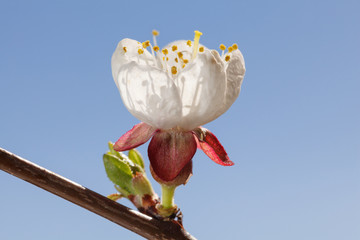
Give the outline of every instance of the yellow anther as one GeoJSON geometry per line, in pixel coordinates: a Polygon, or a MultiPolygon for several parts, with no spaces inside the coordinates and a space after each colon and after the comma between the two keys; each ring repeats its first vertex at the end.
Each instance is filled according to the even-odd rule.
{"type": "Polygon", "coordinates": [[[178,57],[181,59],[183,57],[183,53],[182,52],[178,52],[178,57]]]}
{"type": "Polygon", "coordinates": [[[166,61],[170,60],[168,59],[170,58],[166,57],[166,61]]]}
{"type": "Polygon", "coordinates": [[[156,30],[153,30],[152,33],[153,36],[158,36],[159,34],[160,33],[156,30]]]}
{"type": "Polygon", "coordinates": [[[204,47],[200,47],[199,50],[199,52],[204,52],[204,47]]]}
{"type": "Polygon", "coordinates": [[[138,49],[138,54],[140,55],[144,53],[144,50],[142,49],[138,49]]]}
{"type": "Polygon", "coordinates": [[[127,52],[127,48],[125,47],[123,47],[123,51],[126,53],[127,52]]]}
{"type": "Polygon", "coordinates": [[[183,61],[186,65],[189,61],[188,59],[183,59],[183,61]]]}
{"type": "Polygon", "coordinates": [[[176,45],[173,45],[172,47],[172,51],[176,51],[178,49],[176,45]]]}
{"type": "Polygon", "coordinates": [[[191,46],[192,44],[191,40],[188,40],[187,43],[188,46],[191,46]]]}
{"type": "Polygon", "coordinates": [[[171,69],[172,74],[175,74],[173,75],[177,74],[177,70],[176,66],[172,66],[171,69]]]}
{"type": "Polygon", "coordinates": [[[183,63],[182,68],[185,68],[186,65],[184,64],[183,63]]]}
{"type": "Polygon", "coordinates": [[[144,48],[146,48],[150,46],[150,41],[148,40],[144,42],[143,41],[142,46],[144,48]]]}
{"type": "Polygon", "coordinates": [[[230,54],[233,50],[233,47],[231,46],[229,48],[228,46],[228,51],[230,54]]]}
{"type": "Polygon", "coordinates": [[[198,48],[200,37],[203,34],[199,31],[195,30],[194,33],[195,33],[194,42],[193,50],[192,59],[195,59],[197,54],[198,48]]]}
{"type": "Polygon", "coordinates": [[[175,58],[175,62],[178,63],[178,58],[175,58]]]}
{"type": "Polygon", "coordinates": [[[159,47],[158,46],[154,46],[153,49],[156,53],[157,52],[159,51],[159,47]]]}
{"type": "Polygon", "coordinates": [[[238,49],[238,45],[236,43],[232,45],[232,48],[233,50],[237,50],[238,49]]]}
{"type": "Polygon", "coordinates": [[[221,48],[219,49],[223,51],[226,50],[226,46],[224,44],[220,44],[219,48],[221,48]]]}
{"type": "Polygon", "coordinates": [[[225,56],[225,61],[228,62],[230,60],[230,56],[228,55],[225,56]]]}
{"type": "Polygon", "coordinates": [[[162,52],[165,56],[166,55],[168,54],[168,50],[167,49],[163,49],[162,52]]]}

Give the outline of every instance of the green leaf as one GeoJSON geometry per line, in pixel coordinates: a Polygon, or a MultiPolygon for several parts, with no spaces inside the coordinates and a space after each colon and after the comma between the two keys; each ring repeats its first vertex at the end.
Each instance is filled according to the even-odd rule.
{"type": "Polygon", "coordinates": [[[133,175],[132,171],[130,167],[125,161],[118,158],[109,154],[104,154],[103,156],[103,160],[106,172],[109,179],[115,184],[127,192],[133,194],[134,192],[132,185],[132,181],[133,175]]]}
{"type": "Polygon", "coordinates": [[[130,149],[132,150],[129,150],[128,155],[129,159],[134,163],[138,165],[143,169],[144,169],[144,164],[143,159],[141,155],[138,150],[134,149],[130,149]]]}
{"type": "Polygon", "coordinates": [[[123,159],[124,155],[126,156],[125,154],[118,152],[113,149],[113,144],[110,140],[108,143],[109,151],[107,153],[114,156],[120,158],[118,159],[123,159]]]}
{"type": "MultiPolygon", "coordinates": [[[[142,166],[135,163],[135,162],[129,159],[129,157],[122,152],[118,152],[113,149],[113,144],[112,142],[108,142],[109,150],[107,153],[107,154],[115,157],[121,160],[126,163],[130,167],[133,174],[134,174],[137,172],[143,172],[142,166]]],[[[141,158],[141,155],[140,156],[141,158]]]]}

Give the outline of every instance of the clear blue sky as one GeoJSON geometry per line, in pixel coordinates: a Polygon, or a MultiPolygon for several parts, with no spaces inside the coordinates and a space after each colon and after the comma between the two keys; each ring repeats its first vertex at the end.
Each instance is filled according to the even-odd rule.
{"type": "MultiPolygon", "coordinates": [[[[217,48],[221,42],[227,45],[236,42],[244,55],[247,71],[240,96],[227,113],[205,126],[218,136],[234,163],[234,167],[222,167],[215,164],[199,151],[194,157],[194,175],[188,185],[177,190],[176,202],[184,213],[184,223],[187,230],[200,239],[289,240],[360,240],[360,95],[360,14],[360,1],[185,1],[86,1],[14,1],[0,1],[0,146],[104,195],[115,192],[112,183],[107,179],[102,163],[102,154],[106,151],[107,141],[116,139],[138,122],[124,107],[111,75],[110,59],[118,41],[126,37],[144,41],[151,38],[151,29],[160,30],[159,45],[163,46],[173,40],[193,38],[193,30],[204,32],[200,42],[210,48],[217,48]]],[[[45,240],[82,239],[143,239],[136,235],[96,215],[1,171],[0,176],[0,224],[1,240],[31,239],[45,240]]],[[[146,156],[146,145],[138,149],[146,156]]]]}

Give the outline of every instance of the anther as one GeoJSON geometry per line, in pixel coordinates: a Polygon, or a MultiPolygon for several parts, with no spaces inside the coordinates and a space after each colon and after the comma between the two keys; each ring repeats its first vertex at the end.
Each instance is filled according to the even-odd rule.
{"type": "Polygon", "coordinates": [[[192,44],[191,40],[188,40],[187,43],[188,46],[191,46],[192,44]]]}
{"type": "Polygon", "coordinates": [[[189,61],[188,59],[183,59],[183,61],[186,65],[189,61]]]}
{"type": "Polygon", "coordinates": [[[172,51],[176,51],[178,49],[176,45],[173,45],[172,47],[172,51]]]}
{"type": "Polygon", "coordinates": [[[225,56],[225,61],[228,62],[230,60],[230,56],[228,55],[225,56]]]}
{"type": "Polygon", "coordinates": [[[159,51],[159,47],[158,46],[154,46],[153,49],[156,53],[157,52],[159,51]]]}
{"type": "Polygon", "coordinates": [[[142,49],[138,49],[138,54],[140,55],[144,53],[144,50],[142,49]]]}
{"type": "Polygon", "coordinates": [[[176,66],[172,66],[171,69],[172,74],[175,74],[173,75],[177,74],[177,70],[176,66]]]}
{"type": "Polygon", "coordinates": [[[125,47],[123,47],[123,51],[126,53],[127,52],[127,48],[125,47]]]}
{"type": "Polygon", "coordinates": [[[232,45],[232,48],[233,50],[237,50],[238,49],[238,45],[236,43],[232,45]]]}
{"type": "Polygon", "coordinates": [[[178,58],[175,58],[175,62],[178,63],[178,58]]]}
{"type": "Polygon", "coordinates": [[[148,40],[144,42],[143,41],[142,46],[144,48],[146,48],[150,46],[150,41],[148,40]]]}
{"type": "Polygon", "coordinates": [[[181,59],[183,57],[183,53],[182,52],[178,52],[178,57],[181,59]]]}
{"type": "Polygon", "coordinates": [[[168,54],[168,50],[167,49],[163,49],[162,52],[165,56],[166,55],[168,54]]]}
{"type": "Polygon", "coordinates": [[[183,63],[182,68],[185,68],[186,64],[184,64],[183,63]]]}
{"type": "Polygon", "coordinates": [[[228,46],[228,51],[230,54],[233,50],[233,47],[231,46],[229,48],[228,46]]]}
{"type": "Polygon", "coordinates": [[[223,51],[226,50],[226,46],[224,44],[220,44],[219,48],[221,48],[219,49],[223,51]]]}
{"type": "Polygon", "coordinates": [[[200,47],[199,50],[199,52],[204,52],[204,47],[200,47]]]}

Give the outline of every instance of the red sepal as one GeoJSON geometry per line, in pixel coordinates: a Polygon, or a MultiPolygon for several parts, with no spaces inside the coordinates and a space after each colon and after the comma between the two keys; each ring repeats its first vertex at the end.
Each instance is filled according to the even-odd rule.
{"type": "Polygon", "coordinates": [[[157,130],[157,129],[145,123],[141,122],[133,127],[130,131],[126,132],[124,135],[120,137],[114,145],[114,150],[117,151],[124,151],[132,149],[141,145],[148,141],[154,134],[157,130]]]}
{"type": "Polygon", "coordinates": [[[230,166],[235,164],[229,159],[229,158],[224,148],[219,141],[216,136],[207,129],[202,127],[199,127],[193,131],[194,135],[196,136],[198,141],[197,141],[200,146],[200,147],[207,156],[216,163],[225,166],[230,166]]]}
{"type": "Polygon", "coordinates": [[[192,158],[196,152],[197,146],[195,138],[191,132],[163,131],[158,131],[153,137],[149,145],[148,150],[148,154],[152,169],[161,180],[168,182],[174,180],[180,172],[192,158]]]}

